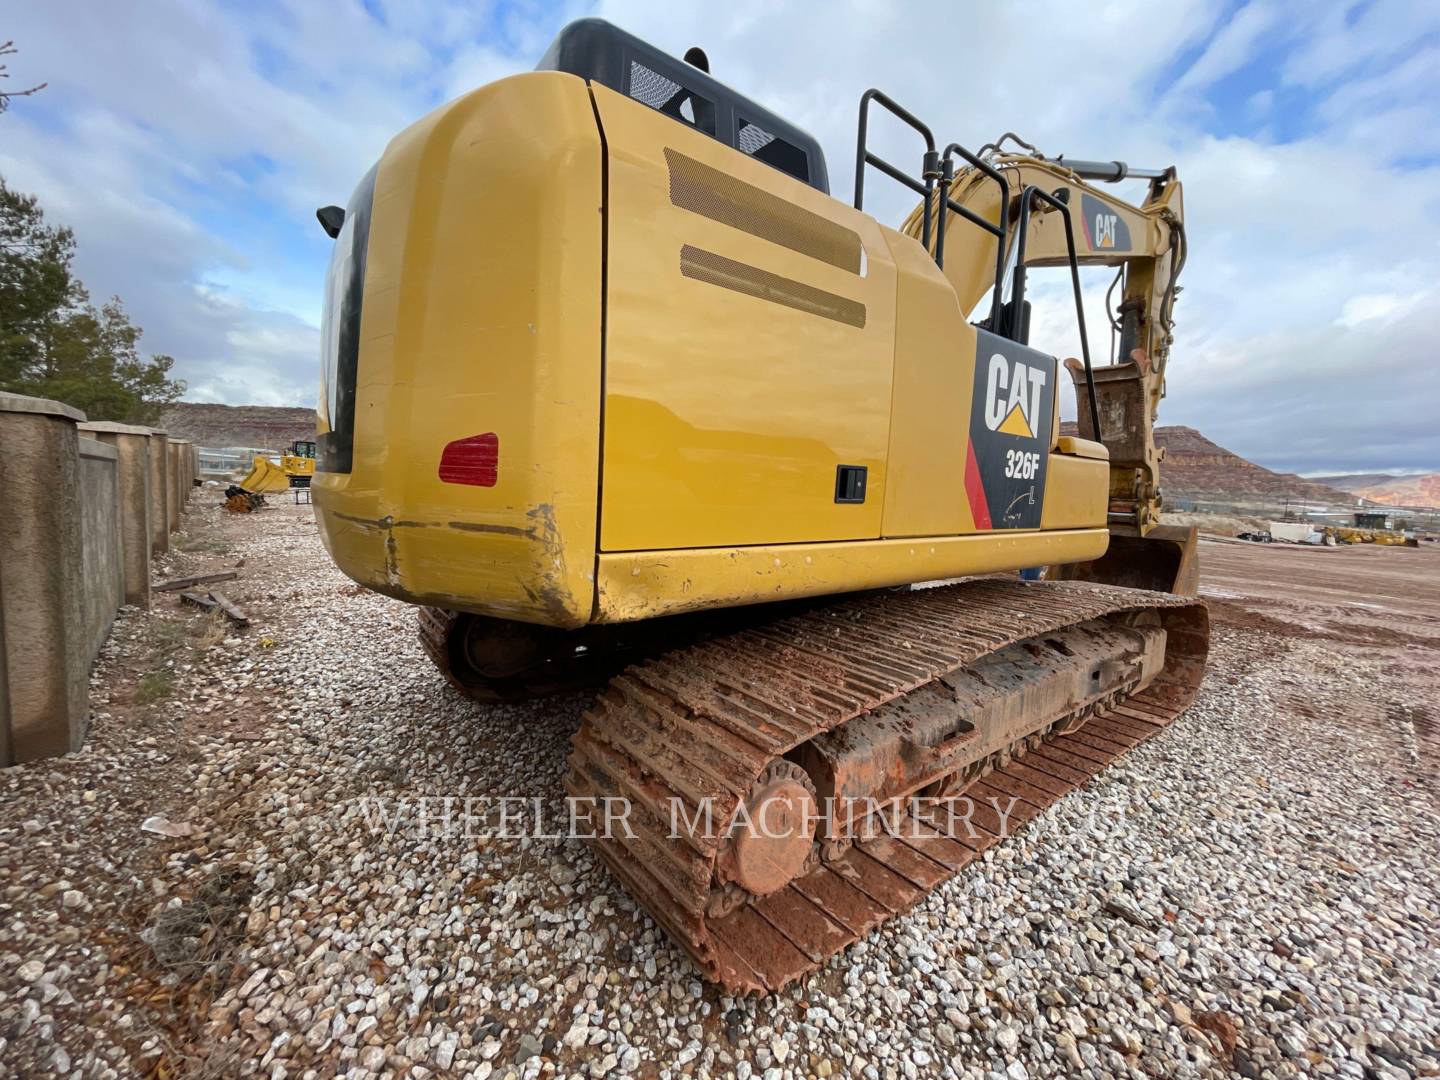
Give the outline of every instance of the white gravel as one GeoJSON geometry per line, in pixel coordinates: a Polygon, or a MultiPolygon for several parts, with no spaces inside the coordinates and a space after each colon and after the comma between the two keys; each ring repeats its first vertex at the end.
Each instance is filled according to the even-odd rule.
{"type": "Polygon", "coordinates": [[[324,557],[307,508],[273,503],[249,518],[198,509],[167,573],[244,564],[226,592],[252,615],[252,628],[233,633],[159,598],[155,614],[123,613],[92,684],[95,727],[83,753],[0,772],[0,921],[0,1073],[128,1075],[391,1076],[867,1076],[1380,1076],[1440,1075],[1440,874],[1433,758],[1393,716],[1405,693],[1379,663],[1326,643],[1218,626],[1202,699],[1171,731],[1124,758],[1103,777],[801,985],[771,999],[737,1001],[716,993],[578,841],[487,839],[500,795],[520,798],[510,812],[560,825],[566,741],[586,703],[583,694],[523,706],[477,707],[447,689],[421,653],[410,608],[351,586],[324,557]],[[148,705],[134,702],[140,679],[169,660],[174,693],[148,705]],[[166,839],[139,830],[152,814],[195,826],[195,836],[166,839]],[[446,795],[455,836],[436,835],[446,795]],[[404,820],[387,833],[377,803],[404,820]],[[463,836],[464,796],[479,819],[463,836]]]}

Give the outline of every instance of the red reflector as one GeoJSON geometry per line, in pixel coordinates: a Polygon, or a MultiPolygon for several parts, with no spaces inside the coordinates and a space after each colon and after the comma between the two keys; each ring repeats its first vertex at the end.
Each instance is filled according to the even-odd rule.
{"type": "Polygon", "coordinates": [[[498,471],[498,434],[489,432],[450,442],[443,450],[438,471],[440,480],[447,483],[492,487],[496,484],[498,471]]]}

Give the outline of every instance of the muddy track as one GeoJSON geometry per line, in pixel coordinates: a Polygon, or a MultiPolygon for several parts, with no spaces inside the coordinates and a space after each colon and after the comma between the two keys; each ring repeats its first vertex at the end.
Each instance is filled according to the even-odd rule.
{"type": "Polygon", "coordinates": [[[1121,754],[1161,730],[1190,703],[1198,689],[1208,645],[1208,617],[1203,603],[1174,596],[1085,584],[975,580],[947,587],[854,599],[675,652],[628,669],[598,698],[574,740],[566,789],[577,799],[627,799],[629,824],[595,841],[599,854],[624,885],[688,951],[706,976],[737,992],[777,991],[916,901],[1050,804],[1083,784],[1121,754]],[[675,821],[728,823],[761,773],[801,743],[918,689],[994,650],[1089,620],[1147,610],[1156,611],[1167,631],[1166,666],[1148,689],[1089,715],[1063,717],[990,763],[988,771],[968,788],[963,823],[923,813],[812,866],[782,889],[720,915],[713,900],[723,829],[675,827],[675,821]]]}

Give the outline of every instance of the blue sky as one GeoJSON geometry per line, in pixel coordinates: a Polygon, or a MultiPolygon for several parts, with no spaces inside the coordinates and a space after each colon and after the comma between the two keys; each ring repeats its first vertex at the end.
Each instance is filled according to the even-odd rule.
{"type": "MultiPolygon", "coordinates": [[[[78,232],[80,273],[96,297],[118,293],[146,332],[145,346],[173,354],[193,400],[280,404],[314,403],[320,295],[329,244],[312,217],[316,205],[340,203],[392,135],[436,105],[495,78],[532,67],[558,28],[575,16],[599,13],[673,53],[703,43],[717,76],[813,132],[827,149],[834,192],[849,191],[855,103],[868,85],[882,86],[956,140],[975,146],[1013,129],[1048,152],[1180,167],[1191,246],[1162,423],[1189,423],[1223,444],[1275,468],[1308,471],[1439,468],[1440,212],[1440,5],[1429,2],[1111,2],[1086,5],[839,2],[825,7],[740,0],[726,4],[406,2],[379,0],[148,1],[136,6],[80,0],[10,6],[0,30],[22,50],[11,62],[12,83],[50,82],[0,118],[0,174],[78,232]]],[[[1060,284],[1038,282],[1035,343],[1063,355],[1078,349],[1060,284]]],[[[909,210],[904,197],[874,183],[876,216],[895,223],[909,210]]],[[[1096,279],[1089,321],[1102,326],[1096,279]]]]}

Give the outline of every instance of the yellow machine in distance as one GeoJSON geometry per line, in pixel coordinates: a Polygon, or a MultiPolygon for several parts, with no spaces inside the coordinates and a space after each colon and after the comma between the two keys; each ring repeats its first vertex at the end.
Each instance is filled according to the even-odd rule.
{"type": "Polygon", "coordinates": [[[291,486],[302,487],[309,486],[315,473],[317,446],[314,440],[295,440],[281,457],[280,466],[290,481],[291,486]]]}
{"type": "Polygon", "coordinates": [[[249,493],[260,494],[279,492],[295,487],[308,487],[314,475],[316,462],[316,443],[311,440],[294,440],[286,451],[279,455],[280,461],[278,466],[265,454],[256,454],[250,471],[237,485],[249,493]]]}
{"type": "Polygon", "coordinates": [[[1203,670],[1209,623],[1195,593],[1194,532],[1163,530],[1154,424],[1171,343],[1175,283],[1185,258],[1181,188],[1174,171],[1048,159],[1033,151],[941,146],[924,123],[877,90],[861,99],[853,205],[831,197],[824,153],[809,135],[711,77],[700,49],[679,60],[593,18],[566,27],[534,72],[503,79],[449,102],[396,136],[345,206],[316,214],[335,243],[326,289],[315,506],[325,546],[344,573],[369,588],[420,606],[421,639],[446,678],[478,701],[511,700],[614,677],[574,738],[567,788],[575,798],[635,804],[638,838],[598,837],[600,856],[710,976],[737,990],[775,990],[909,904],[999,836],[966,845],[922,822],[924,844],[876,844],[872,811],[912,797],[1011,792],[1035,812],[1171,721],[1192,699],[1203,670]],[[1083,356],[1065,363],[1030,345],[1026,274],[1044,266],[1064,269],[1074,291],[1083,356]],[[1079,266],[1115,266],[1123,286],[1114,363],[1092,366],[1080,300],[1079,266]],[[714,800],[731,823],[781,805],[782,835],[666,835],[659,823],[677,800],[687,811],[714,800]],[[863,211],[866,168],[910,187],[921,205],[901,230],[863,211]],[[869,113],[882,109],[923,144],[919,170],[904,170],[868,149],[869,113]],[[1090,583],[984,580],[897,594],[895,586],[1037,568],[1090,583]],[[1081,433],[1060,435],[1061,366],[1075,388],[1081,433]],[[1129,175],[1149,181],[1138,206],[1096,186],[1129,175]]]}

